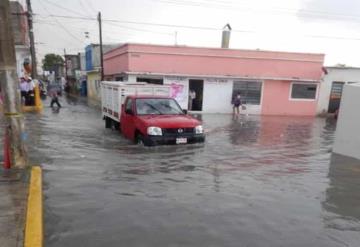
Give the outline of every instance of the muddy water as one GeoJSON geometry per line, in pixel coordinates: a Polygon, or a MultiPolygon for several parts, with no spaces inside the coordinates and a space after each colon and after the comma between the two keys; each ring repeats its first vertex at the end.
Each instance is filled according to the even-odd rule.
{"type": "Polygon", "coordinates": [[[167,246],[192,246],[196,247],[229,246],[360,246],[360,162],[331,154],[335,124],[332,120],[306,118],[292,118],[244,116],[236,120],[227,115],[201,115],[208,133],[205,145],[171,146],[146,148],[133,145],[115,132],[106,129],[98,111],[78,101],[61,99],[65,107],[58,112],[53,112],[47,107],[42,115],[27,115],[27,124],[32,162],[41,163],[44,169],[45,195],[46,246],[167,246]]]}

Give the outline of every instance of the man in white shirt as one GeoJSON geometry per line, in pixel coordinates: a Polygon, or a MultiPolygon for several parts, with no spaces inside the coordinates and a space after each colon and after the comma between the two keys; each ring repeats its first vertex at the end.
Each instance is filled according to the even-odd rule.
{"type": "Polygon", "coordinates": [[[189,93],[189,110],[193,110],[193,102],[196,97],[196,93],[192,88],[189,93]]]}
{"type": "Polygon", "coordinates": [[[23,76],[22,78],[21,76],[20,81],[20,85],[21,97],[21,101],[25,104],[27,103],[28,99],[27,100],[28,96],[28,89],[29,91],[28,83],[23,76]]]}
{"type": "Polygon", "coordinates": [[[29,77],[27,80],[28,86],[28,104],[26,105],[31,105],[32,107],[35,103],[35,94],[34,90],[35,88],[35,84],[33,80],[29,77]]]}

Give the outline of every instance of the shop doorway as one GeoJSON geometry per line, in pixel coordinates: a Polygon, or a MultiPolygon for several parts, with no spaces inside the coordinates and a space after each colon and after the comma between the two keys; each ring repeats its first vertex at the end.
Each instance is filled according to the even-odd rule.
{"type": "Polygon", "coordinates": [[[334,113],[339,109],[340,105],[344,82],[333,82],[332,85],[329,102],[328,112],[330,113],[334,113]]]}
{"type": "Polygon", "coordinates": [[[202,111],[203,103],[203,92],[204,82],[203,80],[191,79],[189,81],[189,104],[188,109],[194,111],[202,111]],[[194,92],[194,94],[191,93],[194,92]],[[193,97],[193,98],[191,97],[192,95],[193,97]]]}

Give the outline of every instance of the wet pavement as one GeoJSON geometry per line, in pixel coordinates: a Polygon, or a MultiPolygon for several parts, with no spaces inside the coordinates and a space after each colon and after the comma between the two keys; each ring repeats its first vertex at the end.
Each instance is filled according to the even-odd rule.
{"type": "Polygon", "coordinates": [[[360,246],[360,162],[331,153],[334,135],[335,124],[332,120],[303,118],[244,116],[234,121],[230,115],[200,115],[208,132],[206,143],[202,145],[168,146],[149,148],[133,145],[118,133],[104,128],[100,112],[77,100],[61,98],[61,103],[65,106],[57,113],[46,107],[42,115],[26,115],[32,163],[42,163],[44,172],[46,247],[99,246],[164,246],[168,247],[187,246],[201,247],[222,246],[327,246],[360,246]]]}
{"type": "Polygon", "coordinates": [[[25,222],[26,207],[28,187],[28,175],[27,171],[11,170],[13,171],[5,170],[0,167],[0,247],[19,247],[23,246],[24,237],[23,233],[25,222]]]}

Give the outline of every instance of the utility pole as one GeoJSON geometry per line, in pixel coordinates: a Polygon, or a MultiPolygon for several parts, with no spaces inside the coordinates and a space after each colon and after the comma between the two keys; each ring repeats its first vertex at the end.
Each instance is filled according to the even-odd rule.
{"type": "Polygon", "coordinates": [[[34,41],[33,22],[33,14],[30,0],[26,0],[27,8],[27,16],[29,31],[30,46],[31,60],[31,65],[32,69],[31,72],[31,76],[33,79],[37,77],[37,65],[36,60],[35,45],[34,41]]]}
{"type": "Polygon", "coordinates": [[[18,168],[25,168],[27,164],[26,151],[22,138],[23,128],[24,128],[23,119],[21,113],[21,107],[20,96],[17,90],[18,79],[16,69],[16,61],[14,41],[12,28],[9,4],[8,0],[2,1],[0,3],[0,75],[1,91],[4,101],[4,110],[3,108],[4,115],[7,120],[7,125],[5,133],[6,137],[10,142],[10,160],[13,167],[18,168]]]}
{"type": "Polygon", "coordinates": [[[105,80],[104,79],[104,75],[103,58],[103,51],[102,34],[102,27],[101,12],[98,12],[98,16],[99,30],[100,47],[100,58],[101,66],[100,70],[101,74],[101,81],[105,80]]]}
{"type": "Polygon", "coordinates": [[[64,59],[65,63],[64,61],[65,71],[65,79],[67,82],[67,74],[68,76],[67,65],[66,54],[66,50],[64,47],[64,59]]]}

